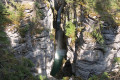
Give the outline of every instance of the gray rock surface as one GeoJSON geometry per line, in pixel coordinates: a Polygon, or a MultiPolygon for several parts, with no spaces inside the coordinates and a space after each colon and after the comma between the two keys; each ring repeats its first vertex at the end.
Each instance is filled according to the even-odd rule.
{"type": "MultiPolygon", "coordinates": [[[[46,14],[44,19],[43,20],[42,19],[43,23],[39,22],[39,24],[43,24],[44,29],[45,28],[40,34],[32,35],[31,34],[31,29],[28,30],[30,31],[27,31],[24,38],[21,37],[19,33],[19,32],[14,29],[13,31],[10,31],[11,29],[14,25],[13,26],[9,26],[7,30],[6,28],[6,32],[8,36],[9,37],[11,42],[11,46],[13,49],[14,53],[16,56],[17,57],[25,57],[31,60],[35,65],[36,66],[34,66],[32,71],[33,75],[42,75],[47,77],[52,80],[54,80],[50,74],[50,72],[51,70],[54,57],[54,45],[53,41],[50,40],[50,32],[53,28],[53,16],[52,9],[47,7],[45,3],[40,6],[45,7],[44,9],[44,13],[46,14]],[[22,41],[24,42],[21,42],[22,41]]],[[[20,4],[30,4],[31,6],[31,8],[30,9],[26,9],[25,12],[25,13],[33,16],[29,17],[28,17],[24,19],[28,19],[28,20],[33,17],[34,13],[34,7],[33,9],[34,3],[34,1],[30,0],[32,1],[25,1],[27,0],[21,2],[23,3],[20,4]]],[[[22,27],[26,26],[25,25],[23,20],[22,23],[23,21],[22,27]]],[[[29,22],[28,24],[30,24],[29,22]]],[[[53,7],[53,4],[52,5],[53,7]]]]}
{"type": "MultiPolygon", "coordinates": [[[[120,38],[119,36],[120,34],[116,34],[110,31],[114,31],[112,30],[106,30],[105,32],[105,28],[103,34],[105,42],[103,45],[103,47],[95,42],[91,42],[93,41],[88,37],[84,37],[85,35],[84,36],[83,34],[83,39],[85,43],[83,43],[77,46],[79,46],[79,48],[77,52],[77,57],[75,66],[72,67],[76,69],[75,73],[77,76],[81,76],[82,78],[86,80],[91,76],[94,74],[98,75],[99,74],[104,72],[105,71],[109,72],[110,71],[118,71],[119,69],[118,65],[113,62],[115,57],[119,57],[119,53],[120,45],[119,47],[120,41],[119,43],[120,38]]],[[[85,30],[91,32],[89,31],[91,30],[87,29],[85,30]]],[[[80,40],[78,41],[81,41],[81,37],[80,40]]],[[[92,24],[94,23],[93,21],[92,24]]],[[[90,25],[89,23],[88,26],[90,25]]],[[[75,43],[77,44],[79,43],[75,43]]],[[[74,56],[73,57],[74,59],[74,56]]]]}
{"type": "Polygon", "coordinates": [[[69,58],[72,64],[73,71],[77,77],[78,76],[79,76],[83,78],[83,80],[88,80],[88,78],[95,74],[98,75],[106,71],[108,72],[112,71],[116,72],[119,71],[119,67],[118,64],[114,63],[114,58],[116,57],[120,57],[120,41],[119,41],[120,39],[119,34],[120,36],[119,30],[119,26],[117,29],[109,28],[109,29],[105,27],[104,28],[103,30],[102,28],[102,33],[104,40],[105,41],[103,45],[98,44],[90,35],[89,37],[89,33],[93,31],[93,28],[90,26],[96,25],[97,22],[94,20],[89,19],[85,20],[87,22],[84,22],[85,28],[82,32],[83,34],[78,33],[77,35],[77,39],[76,46],[74,51],[71,51],[72,49],[69,44],[70,44],[70,39],[68,39],[68,52],[67,54],[68,60],[69,58]],[[87,32],[87,36],[86,34],[87,32]],[[76,54],[78,55],[75,55],[76,54]]]}

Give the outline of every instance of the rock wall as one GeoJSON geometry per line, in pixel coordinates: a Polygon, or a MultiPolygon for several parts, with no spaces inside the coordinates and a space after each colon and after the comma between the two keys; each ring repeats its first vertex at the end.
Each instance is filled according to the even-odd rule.
{"type": "MultiPolygon", "coordinates": [[[[120,45],[119,47],[120,42],[119,42],[120,40],[118,36],[120,35],[118,32],[119,32],[119,31],[116,33],[114,29],[106,29],[106,27],[103,28],[102,33],[104,37],[105,42],[104,43],[103,45],[97,44],[99,43],[92,41],[94,40],[90,39],[92,38],[85,35],[86,30],[88,32],[90,32],[90,28],[91,24],[89,27],[89,29],[87,28],[86,27],[82,34],[78,37],[80,41],[81,42],[77,43],[77,46],[79,46],[76,55],[77,53],[77,58],[75,66],[76,71],[75,72],[77,76],[81,75],[82,77],[87,78],[94,74],[98,75],[99,74],[105,72],[103,71],[108,71],[109,73],[109,71],[117,69],[119,67],[115,67],[114,60],[115,57],[120,57],[119,54],[120,54],[119,51],[120,45]],[[82,36],[84,37],[81,37],[82,36]]],[[[88,20],[91,21],[96,22],[90,19],[88,20]]],[[[116,29],[118,30],[120,29],[116,29]]]]}
{"type": "MultiPolygon", "coordinates": [[[[22,6],[23,4],[26,5],[30,4],[29,9],[25,9],[24,12],[26,14],[23,20],[21,20],[22,24],[22,26],[20,26],[20,29],[24,28],[26,25],[26,24],[30,26],[29,30],[25,32],[25,36],[24,37],[20,35],[19,31],[15,28],[12,31],[11,29],[13,28],[14,24],[7,27],[6,32],[11,42],[11,46],[13,50],[13,51],[17,58],[24,57],[25,57],[31,60],[35,65],[31,71],[32,71],[33,75],[37,76],[38,75],[47,76],[47,78],[51,79],[50,73],[52,64],[53,63],[54,49],[54,42],[50,39],[50,35],[53,28],[53,13],[51,7],[47,7],[49,6],[47,5],[54,7],[54,0],[50,0],[50,2],[48,2],[48,5],[45,3],[41,0],[40,2],[36,2],[31,0],[30,1],[26,0],[22,0],[21,2],[22,6]],[[44,16],[42,19],[37,17],[36,14],[36,8],[35,4],[38,4],[39,7],[38,10],[43,12],[44,16]],[[36,19],[36,22],[31,21],[34,19],[36,19]],[[29,22],[27,22],[23,21],[25,20],[29,22]]],[[[54,80],[53,77],[52,80],[54,80]]]]}
{"type": "MultiPolygon", "coordinates": [[[[116,57],[120,57],[120,37],[119,39],[120,33],[120,26],[116,26],[112,27],[110,26],[114,26],[104,21],[98,21],[100,20],[96,17],[98,16],[91,16],[89,15],[86,17],[83,7],[84,6],[79,5],[76,7],[72,4],[68,4],[70,5],[66,5],[63,15],[64,19],[66,19],[62,22],[66,22],[72,19],[76,26],[76,30],[79,29],[81,30],[79,31],[77,31],[76,34],[76,39],[75,44],[71,46],[71,38],[68,38],[68,46],[67,44],[68,50],[67,55],[67,59],[71,61],[73,72],[76,76],[84,78],[82,79],[84,80],[88,80],[88,78],[95,74],[96,75],[98,75],[106,71],[107,72],[114,71],[118,71],[119,69],[118,65],[114,63],[114,58],[116,57]],[[96,39],[91,36],[91,31],[92,33],[95,29],[96,28],[100,28],[102,25],[101,33],[103,37],[105,43],[101,44],[95,40],[96,39]],[[76,19],[76,21],[73,20],[76,19]]],[[[96,35],[98,33],[97,31],[96,35]]],[[[63,24],[64,26],[64,23],[63,24]]]]}

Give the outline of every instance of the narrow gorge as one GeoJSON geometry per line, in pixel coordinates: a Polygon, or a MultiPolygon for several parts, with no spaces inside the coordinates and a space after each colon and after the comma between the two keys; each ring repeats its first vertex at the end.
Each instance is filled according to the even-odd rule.
{"type": "Polygon", "coordinates": [[[1,54],[0,61],[0,72],[1,70],[0,76],[1,80],[120,80],[120,75],[119,71],[120,67],[120,24],[119,19],[120,21],[120,1],[116,0],[1,0],[0,3],[0,56],[1,54]]]}

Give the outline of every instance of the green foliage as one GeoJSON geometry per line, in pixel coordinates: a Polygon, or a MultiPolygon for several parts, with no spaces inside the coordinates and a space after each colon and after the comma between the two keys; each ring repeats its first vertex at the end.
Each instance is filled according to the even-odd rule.
{"type": "Polygon", "coordinates": [[[0,32],[0,45],[1,43],[0,48],[0,78],[1,76],[0,80],[24,80],[26,77],[26,80],[36,80],[32,75],[30,71],[30,69],[34,66],[32,62],[29,60],[25,58],[20,58],[18,61],[14,56],[9,50],[7,46],[9,46],[9,44],[4,42],[9,41],[7,37],[6,36],[5,32],[1,31],[0,32]]]}
{"type": "Polygon", "coordinates": [[[105,72],[100,76],[94,75],[87,80],[109,80],[109,74],[106,72],[105,72]]]}
{"type": "Polygon", "coordinates": [[[0,24],[0,46],[2,44],[7,45],[5,44],[10,44],[10,40],[9,42],[8,37],[6,37],[6,33],[4,31],[5,26],[1,26],[0,24]]]}
{"type": "Polygon", "coordinates": [[[119,9],[120,7],[119,8],[120,4],[119,2],[120,2],[119,0],[84,0],[86,4],[86,7],[89,9],[93,9],[97,10],[95,9],[102,11],[105,9],[111,10],[112,9],[119,9]],[[104,3],[103,4],[103,2],[104,2],[104,3]],[[107,4],[107,5],[106,6],[106,4],[107,4]]]}
{"type": "MultiPolygon", "coordinates": [[[[41,34],[44,29],[45,31],[45,28],[43,27],[38,26],[40,27],[34,27],[31,32],[32,36],[33,35],[41,34]]],[[[36,26],[38,25],[40,24],[36,24],[36,26]]]]}
{"type": "Polygon", "coordinates": [[[48,80],[46,76],[44,76],[40,75],[39,78],[41,80],[48,80]]]}
{"type": "Polygon", "coordinates": [[[5,37],[6,37],[6,33],[2,31],[0,31],[0,38],[5,37]]]}
{"type": "Polygon", "coordinates": [[[18,13],[18,17],[21,19],[23,19],[25,15],[24,13],[25,7],[21,5],[17,7],[19,8],[17,9],[18,13]]]}
{"type": "Polygon", "coordinates": [[[39,8],[39,3],[37,2],[35,2],[36,11],[36,15],[37,19],[42,19],[43,20],[44,19],[45,15],[42,9],[39,8]]]}
{"type": "Polygon", "coordinates": [[[25,37],[25,35],[28,31],[30,26],[28,23],[27,25],[21,28],[19,28],[19,32],[22,37],[25,37]]]}
{"type": "Polygon", "coordinates": [[[9,22],[11,21],[7,18],[7,16],[9,13],[8,14],[7,9],[1,2],[0,0],[0,26],[3,25],[4,25],[9,22]]]}
{"type": "Polygon", "coordinates": [[[55,29],[52,29],[52,31],[50,35],[50,39],[54,41],[55,43],[55,29]]]}
{"type": "Polygon", "coordinates": [[[65,28],[66,32],[65,35],[73,39],[71,40],[74,41],[75,41],[75,26],[72,21],[68,21],[70,22],[67,22],[65,28]]]}
{"type": "Polygon", "coordinates": [[[120,21],[119,23],[120,17],[119,18],[120,15],[117,15],[115,14],[120,12],[116,12],[120,9],[120,1],[118,0],[84,0],[86,4],[85,5],[85,6],[87,13],[88,14],[92,16],[95,16],[100,17],[100,20],[105,21],[112,25],[113,26],[120,25],[120,21]]]}
{"type": "Polygon", "coordinates": [[[69,80],[70,77],[63,77],[63,79],[61,80],[69,80]]]}
{"type": "Polygon", "coordinates": [[[73,0],[65,0],[66,3],[73,3],[75,1],[73,0]]]}
{"type": "Polygon", "coordinates": [[[26,67],[30,67],[30,68],[34,66],[34,65],[29,59],[23,58],[22,59],[23,63],[21,64],[24,65],[26,67]]]}
{"type": "Polygon", "coordinates": [[[7,37],[0,37],[0,44],[9,44],[10,42],[7,37]]]}
{"type": "Polygon", "coordinates": [[[36,2],[34,3],[35,7],[39,8],[39,4],[40,3],[36,2]]]}
{"type": "Polygon", "coordinates": [[[9,10],[8,8],[9,15],[9,19],[13,22],[11,23],[16,24],[14,25],[18,27],[20,24],[20,20],[22,20],[23,19],[25,15],[24,11],[25,9],[24,5],[22,5],[19,3],[17,3],[12,0],[11,3],[14,5],[8,5],[11,7],[9,10]],[[13,8],[14,9],[10,9],[12,8],[13,8]]]}
{"type": "Polygon", "coordinates": [[[7,53],[9,54],[5,53],[2,53],[0,57],[0,71],[1,71],[0,75],[1,77],[2,75],[1,80],[24,80],[26,78],[28,80],[35,80],[35,79],[32,75],[30,71],[30,68],[33,67],[33,63],[29,60],[24,58],[19,59],[19,62],[14,56],[14,55],[7,53]]]}
{"type": "Polygon", "coordinates": [[[76,30],[79,32],[80,32],[85,28],[83,27],[78,27],[76,30]]]}
{"type": "Polygon", "coordinates": [[[99,44],[103,44],[104,43],[104,39],[99,28],[95,28],[91,33],[92,37],[96,39],[96,40],[99,44]]]}
{"type": "Polygon", "coordinates": [[[9,45],[9,39],[7,37],[6,33],[4,31],[5,26],[4,28],[4,26],[0,26],[1,27],[0,30],[0,80],[36,80],[36,78],[32,75],[30,71],[31,69],[34,65],[31,61],[25,58],[19,58],[19,60],[17,60],[8,47],[9,45]]]}
{"type": "Polygon", "coordinates": [[[53,38],[55,38],[53,34],[50,34],[50,39],[53,40],[55,39],[53,38]]]}
{"type": "Polygon", "coordinates": [[[116,57],[115,59],[114,57],[114,62],[120,63],[120,57],[116,57]]]}
{"type": "Polygon", "coordinates": [[[36,13],[37,17],[41,17],[39,18],[43,20],[45,16],[43,11],[38,9],[36,13]]]}
{"type": "Polygon", "coordinates": [[[99,80],[97,76],[95,75],[94,75],[87,80],[99,80]]]}
{"type": "MultiPolygon", "coordinates": [[[[34,65],[30,60],[23,57],[18,59],[15,59],[17,58],[13,55],[12,50],[11,51],[9,47],[10,42],[5,32],[4,31],[7,24],[12,22],[14,24],[19,26],[20,24],[20,22],[19,22],[24,16],[24,7],[18,4],[19,3],[12,2],[12,5],[8,4],[9,7],[10,9],[6,8],[4,4],[3,6],[3,3],[0,2],[0,80],[36,80],[36,79],[31,73],[31,69],[34,65]],[[14,8],[12,10],[10,7],[14,8]]],[[[26,25],[25,27],[19,30],[20,32],[20,33],[24,34],[28,31],[29,27],[29,25],[26,25]]]]}
{"type": "Polygon", "coordinates": [[[109,78],[109,74],[106,72],[105,72],[101,75],[100,80],[108,80],[109,78]]]}

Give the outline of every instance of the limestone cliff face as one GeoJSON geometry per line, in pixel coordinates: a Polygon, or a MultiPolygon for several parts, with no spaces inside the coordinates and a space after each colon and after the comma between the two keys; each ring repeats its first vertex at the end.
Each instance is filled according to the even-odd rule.
{"type": "Polygon", "coordinates": [[[54,57],[54,42],[50,39],[50,35],[53,28],[53,14],[51,6],[54,7],[54,0],[50,0],[50,2],[44,2],[43,0],[37,1],[36,2],[31,0],[17,0],[18,2],[20,1],[21,6],[22,5],[29,6],[29,8],[25,8],[24,12],[25,14],[24,18],[21,20],[21,24],[20,29],[24,29],[26,26],[27,25],[30,27],[25,32],[23,37],[16,28],[12,28],[14,27],[14,24],[7,27],[6,32],[8,36],[9,37],[11,42],[11,46],[13,50],[13,51],[17,58],[21,57],[25,57],[31,60],[35,65],[31,71],[32,71],[33,75],[42,75],[46,76],[50,79],[51,78],[50,73],[51,70],[54,57]],[[39,16],[37,14],[38,12],[39,16]],[[11,30],[12,29],[14,30],[11,30]]]}
{"type": "Polygon", "coordinates": [[[75,72],[77,76],[81,75],[82,77],[87,78],[93,74],[99,74],[105,71],[106,71],[110,72],[109,71],[117,69],[117,68],[114,63],[114,58],[116,57],[120,57],[119,53],[120,54],[119,50],[120,46],[119,47],[120,42],[119,42],[120,40],[118,36],[120,36],[119,32],[118,30],[120,29],[115,30],[118,32],[116,33],[114,29],[107,29],[105,26],[102,31],[103,32],[101,32],[104,37],[104,41],[105,41],[103,45],[98,44],[98,43],[93,41],[90,36],[89,38],[85,33],[87,32],[85,31],[90,32],[91,27],[89,26],[92,26],[95,22],[94,20],[89,19],[89,22],[87,23],[91,23],[90,21],[94,22],[92,24],[92,25],[86,24],[90,27],[86,27],[84,31],[83,29],[82,35],[81,33],[78,37],[78,41],[79,40],[76,44],[78,49],[77,48],[76,55],[77,53],[76,58],[77,56],[75,67],[75,72]]]}
{"type": "Polygon", "coordinates": [[[80,76],[84,79],[86,80],[90,77],[95,74],[98,75],[106,71],[108,72],[113,71],[118,71],[118,64],[117,66],[114,62],[114,58],[116,57],[120,57],[120,27],[118,26],[111,27],[112,25],[104,21],[99,21],[97,17],[98,16],[90,16],[88,13],[88,17],[86,17],[86,13],[84,11],[84,7],[80,5],[76,6],[72,4],[70,5],[66,5],[65,8],[63,15],[65,19],[66,16],[66,19],[62,21],[65,22],[69,21],[69,19],[74,21],[73,22],[75,23],[76,27],[76,29],[80,29],[81,27],[81,30],[76,32],[76,39],[75,44],[71,46],[71,38],[68,38],[68,50],[67,54],[68,60],[69,58],[71,62],[73,67],[73,74],[74,72],[76,76],[80,76]],[[104,41],[104,43],[102,44],[94,38],[91,35],[91,33],[95,31],[96,28],[99,28],[95,34],[99,33],[99,30],[101,30],[100,32],[103,37],[104,41]],[[75,21],[72,19],[76,19],[75,21]],[[100,28],[102,25],[102,29],[100,28]]]}

